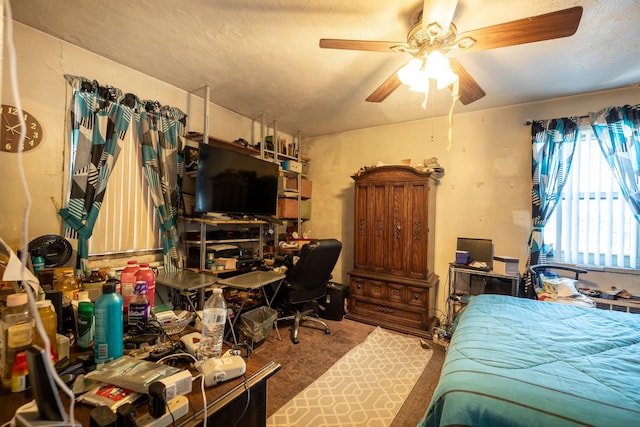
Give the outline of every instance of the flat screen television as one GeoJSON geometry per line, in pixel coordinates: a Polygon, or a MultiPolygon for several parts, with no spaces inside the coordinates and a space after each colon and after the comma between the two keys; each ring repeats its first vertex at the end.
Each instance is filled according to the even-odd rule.
{"type": "Polygon", "coordinates": [[[234,151],[201,143],[199,147],[196,187],[195,211],[199,213],[222,214],[233,216],[261,216],[274,217],[277,213],[277,203],[279,168],[278,164],[267,161],[234,151]]]}

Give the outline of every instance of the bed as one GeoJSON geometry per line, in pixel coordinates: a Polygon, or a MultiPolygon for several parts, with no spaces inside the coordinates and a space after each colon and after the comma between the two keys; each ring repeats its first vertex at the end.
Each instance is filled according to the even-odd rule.
{"type": "Polygon", "coordinates": [[[566,426],[577,425],[624,426],[640,426],[640,315],[496,295],[479,295],[474,297],[459,318],[445,360],[438,385],[427,410],[418,426],[566,426]]]}

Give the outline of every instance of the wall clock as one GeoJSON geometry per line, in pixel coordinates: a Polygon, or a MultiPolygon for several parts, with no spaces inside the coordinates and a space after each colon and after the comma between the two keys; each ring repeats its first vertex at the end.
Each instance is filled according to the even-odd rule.
{"type": "Polygon", "coordinates": [[[18,114],[18,110],[15,106],[2,104],[0,107],[0,151],[7,152],[18,152],[18,144],[22,130],[25,137],[24,142],[23,151],[27,151],[36,147],[42,140],[43,133],[41,125],[35,117],[23,109],[22,111],[26,127],[21,129],[18,114]]]}

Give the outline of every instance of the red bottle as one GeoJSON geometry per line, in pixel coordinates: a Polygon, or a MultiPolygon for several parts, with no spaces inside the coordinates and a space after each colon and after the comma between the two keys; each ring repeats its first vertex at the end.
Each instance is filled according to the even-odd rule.
{"type": "Polygon", "coordinates": [[[128,314],[129,302],[133,296],[136,279],[136,274],[140,268],[136,260],[129,260],[126,268],[122,270],[120,280],[120,292],[122,296],[123,302],[123,312],[128,314]]]}
{"type": "Polygon", "coordinates": [[[149,301],[150,307],[154,307],[155,288],[156,282],[156,276],[154,272],[150,268],[148,263],[140,263],[140,269],[136,273],[135,278],[136,282],[139,281],[145,281],[147,284],[147,297],[149,301]]]}

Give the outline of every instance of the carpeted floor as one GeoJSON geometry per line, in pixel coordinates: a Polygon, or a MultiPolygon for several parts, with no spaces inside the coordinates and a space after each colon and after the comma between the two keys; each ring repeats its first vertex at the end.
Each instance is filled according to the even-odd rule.
{"type": "MultiPolygon", "coordinates": [[[[288,328],[286,324],[281,325],[280,329],[282,340],[277,339],[275,331],[254,351],[282,365],[282,369],[268,381],[267,417],[271,415],[315,380],[355,346],[363,342],[370,333],[374,330],[374,326],[345,319],[341,321],[327,321],[331,329],[331,334],[326,335],[322,329],[301,328],[299,337],[301,343],[294,345],[289,339],[288,328]]],[[[443,348],[432,343],[433,354],[422,374],[392,423],[392,427],[407,426],[415,426],[424,413],[438,381],[445,353],[443,348]]]]}

